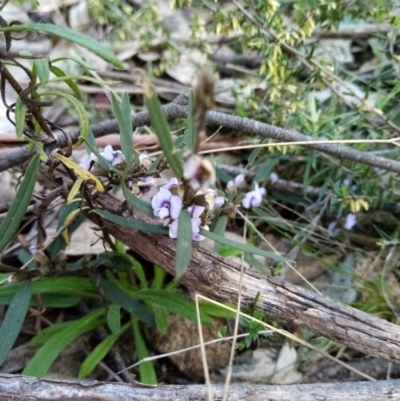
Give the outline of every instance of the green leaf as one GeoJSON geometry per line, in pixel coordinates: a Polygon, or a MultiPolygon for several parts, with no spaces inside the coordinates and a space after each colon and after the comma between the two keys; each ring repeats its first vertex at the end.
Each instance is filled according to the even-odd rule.
{"type": "Polygon", "coordinates": [[[121,309],[120,305],[112,304],[111,304],[107,312],[107,323],[109,327],[113,334],[115,334],[119,332],[121,328],[121,313],[120,309],[121,309]]]}
{"type": "Polygon", "coordinates": [[[0,328],[0,365],[2,365],[13,346],[19,334],[27,312],[32,294],[32,287],[30,281],[26,281],[15,295],[8,309],[0,328]]]}
{"type": "Polygon", "coordinates": [[[0,254],[2,253],[17,231],[31,200],[40,164],[40,152],[38,152],[32,159],[26,171],[22,181],[17,191],[16,195],[12,204],[8,211],[6,216],[0,226],[0,254]]]}
{"type": "MultiPolygon", "coordinates": [[[[233,312],[213,303],[206,301],[204,301],[199,304],[200,306],[200,311],[212,316],[224,318],[231,318],[235,317],[235,312],[233,312]]],[[[233,309],[237,310],[237,305],[232,304],[228,303],[223,304],[233,309]]]]}
{"type": "Polygon", "coordinates": [[[127,227],[133,229],[140,231],[153,233],[156,234],[168,234],[168,228],[161,225],[157,225],[131,219],[114,214],[104,210],[96,209],[91,211],[110,221],[121,226],[127,227]]]}
{"type": "Polygon", "coordinates": [[[127,163],[129,163],[134,159],[132,155],[135,155],[136,162],[138,162],[138,158],[134,149],[133,140],[132,113],[131,109],[131,105],[128,94],[125,92],[122,96],[121,103],[119,103],[114,93],[111,94],[112,103],[112,107],[113,113],[117,120],[120,132],[121,145],[121,149],[127,163]]]}
{"type": "Polygon", "coordinates": [[[41,84],[44,85],[49,81],[50,72],[49,65],[49,60],[47,59],[35,59],[33,62],[34,68],[36,71],[38,77],[41,84]]]}
{"type": "Polygon", "coordinates": [[[169,129],[168,123],[158,98],[155,94],[149,82],[145,81],[143,86],[143,90],[145,98],[145,102],[150,115],[151,121],[160,143],[160,146],[171,168],[177,177],[180,178],[183,176],[183,166],[180,157],[177,155],[169,129]]]}
{"type": "Polygon", "coordinates": [[[133,298],[131,296],[109,281],[97,275],[90,274],[90,279],[99,286],[105,295],[112,301],[116,304],[120,306],[131,314],[149,325],[154,326],[155,322],[154,314],[144,305],[133,298]]]}
{"type": "Polygon", "coordinates": [[[126,330],[131,325],[128,323],[126,323],[119,332],[112,334],[108,336],[93,349],[85,359],[82,364],[79,371],[78,376],[79,379],[82,379],[89,375],[107,354],[119,338],[126,330]]]}
{"type": "Polygon", "coordinates": [[[278,261],[286,262],[290,262],[291,260],[275,253],[262,250],[250,245],[240,243],[233,241],[211,232],[200,228],[200,234],[215,241],[217,241],[223,244],[228,245],[234,248],[238,249],[247,253],[259,255],[268,258],[278,261]]]}
{"type": "Polygon", "coordinates": [[[16,134],[19,138],[23,135],[25,126],[26,108],[26,106],[22,101],[20,97],[18,97],[16,101],[15,108],[15,114],[16,134]]]}
{"type": "Polygon", "coordinates": [[[51,96],[62,97],[69,101],[74,107],[79,121],[80,129],[80,138],[77,143],[77,145],[82,144],[87,137],[89,133],[89,127],[90,125],[88,116],[83,104],[72,95],[59,90],[55,90],[53,91],[49,91],[44,93],[40,93],[40,96],[48,95],[51,96]]]}
{"type": "Polygon", "coordinates": [[[81,98],[81,93],[79,88],[72,79],[68,79],[66,74],[59,68],[53,65],[50,66],[50,71],[56,76],[60,78],[64,78],[63,80],[69,87],[77,97],[81,98]]]}
{"type": "Polygon", "coordinates": [[[187,127],[184,133],[186,145],[190,151],[194,152],[196,150],[197,142],[196,134],[195,125],[193,117],[194,103],[194,93],[192,89],[189,94],[188,101],[188,110],[187,127]]]}
{"type": "Polygon", "coordinates": [[[188,268],[192,255],[192,230],[191,217],[190,213],[186,210],[182,210],[178,218],[178,234],[176,250],[176,277],[180,278],[188,268]]]}
{"type": "MultiPolygon", "coordinates": [[[[174,291],[146,289],[148,290],[143,290],[135,291],[132,296],[143,301],[150,302],[165,307],[169,311],[194,322],[197,322],[197,317],[195,304],[178,293],[174,291]]],[[[202,312],[200,315],[202,323],[212,325],[213,323],[212,319],[202,312]]]]}
{"type": "Polygon", "coordinates": [[[66,322],[58,323],[51,326],[45,328],[35,336],[29,341],[29,346],[32,347],[39,347],[43,345],[53,337],[54,335],[68,327],[75,322],[71,321],[68,321],[66,322]]]}
{"type": "Polygon", "coordinates": [[[117,68],[122,69],[123,65],[116,55],[110,50],[94,39],[86,35],[80,33],[69,28],[57,26],[52,24],[31,23],[29,24],[14,25],[0,28],[0,32],[17,32],[34,31],[54,35],[75,43],[87,49],[97,55],[117,68]]]}
{"type": "Polygon", "coordinates": [[[63,349],[81,335],[103,325],[105,322],[104,316],[105,310],[104,308],[100,308],[75,321],[68,323],[71,323],[55,334],[43,345],[29,362],[22,373],[23,375],[39,377],[43,377],[51,366],[54,361],[63,349]]]}
{"type": "Polygon", "coordinates": [[[121,185],[122,190],[125,198],[127,202],[133,206],[136,209],[148,214],[153,215],[153,209],[151,205],[134,195],[127,187],[124,182],[121,185]]]}
{"type": "MultiPolygon", "coordinates": [[[[40,294],[52,294],[78,296],[95,299],[99,298],[98,291],[88,278],[72,277],[45,277],[35,280],[32,284],[32,291],[33,295],[40,294]]],[[[21,283],[4,283],[0,288],[0,298],[6,298],[15,295],[22,285],[21,283]]]]}
{"type": "Polygon", "coordinates": [[[166,333],[167,330],[169,325],[169,314],[167,310],[167,309],[162,306],[155,304],[154,304],[153,308],[155,315],[156,326],[158,331],[162,333],[166,333]]]}
{"type": "Polygon", "coordinates": [[[154,278],[151,287],[154,289],[158,290],[162,288],[166,275],[166,271],[158,266],[156,265],[154,265],[154,278]]]}
{"type": "MultiPolygon", "coordinates": [[[[131,318],[135,347],[137,353],[138,361],[148,357],[149,353],[141,333],[138,322],[135,318],[131,318]]],[[[139,369],[140,377],[141,382],[147,384],[157,384],[157,377],[152,362],[148,361],[150,362],[145,362],[139,365],[139,369]]]]}
{"type": "MultiPolygon", "coordinates": [[[[227,220],[228,222],[227,216],[220,216],[217,221],[214,227],[213,232],[218,235],[224,236],[224,234],[226,230],[227,220]]],[[[216,242],[215,241],[214,250],[214,251],[218,253],[220,247],[220,243],[216,242]]]]}

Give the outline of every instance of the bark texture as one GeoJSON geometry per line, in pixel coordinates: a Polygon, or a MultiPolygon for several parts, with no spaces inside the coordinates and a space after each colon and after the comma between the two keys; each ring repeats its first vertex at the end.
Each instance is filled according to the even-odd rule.
{"type": "MultiPolygon", "coordinates": [[[[129,384],[82,381],[39,379],[17,375],[0,374],[0,400],[49,401],[65,400],[84,401],[112,401],[119,400],[142,401],[202,401],[207,400],[207,390],[205,385],[161,385],[155,388],[137,386],[129,384]]],[[[228,399],[232,401],[320,401],[356,400],[361,401],[400,400],[400,379],[391,381],[340,383],[292,385],[277,386],[255,385],[235,385],[230,387],[228,399]]],[[[223,386],[214,384],[211,388],[213,400],[222,400],[223,392],[223,386]]]]}
{"type": "MultiPolygon", "coordinates": [[[[400,327],[396,325],[300,287],[286,282],[280,279],[263,275],[252,269],[246,269],[243,277],[242,306],[251,307],[258,293],[261,293],[256,306],[268,315],[286,322],[303,327],[361,352],[395,363],[400,365],[400,327]]],[[[240,266],[204,248],[199,244],[195,244],[189,269],[181,278],[181,282],[195,291],[216,300],[237,303],[240,274],[240,266]]],[[[108,232],[144,258],[160,266],[174,276],[176,242],[166,236],[145,233],[119,226],[104,219],[104,225],[108,232]]],[[[115,213],[119,206],[119,202],[109,194],[99,196],[97,202],[102,208],[115,213]]],[[[147,216],[134,210],[132,219],[154,222],[147,216]]]]}

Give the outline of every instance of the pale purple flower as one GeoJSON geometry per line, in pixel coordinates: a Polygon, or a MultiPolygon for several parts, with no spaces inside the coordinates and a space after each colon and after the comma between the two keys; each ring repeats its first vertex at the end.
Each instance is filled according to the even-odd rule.
{"type": "Polygon", "coordinates": [[[144,194],[148,192],[155,183],[155,181],[153,177],[149,176],[150,177],[140,177],[138,183],[137,181],[137,186],[139,189],[141,194],[144,194]]]}
{"type": "Polygon", "coordinates": [[[277,182],[279,178],[277,174],[274,172],[272,172],[269,177],[270,178],[270,182],[273,184],[277,182]]]}
{"type": "Polygon", "coordinates": [[[241,188],[245,182],[245,175],[243,174],[239,174],[233,179],[235,180],[231,180],[227,183],[227,187],[228,191],[232,192],[233,191],[237,188],[241,188]]]}
{"type": "Polygon", "coordinates": [[[266,192],[265,188],[259,188],[258,184],[256,182],[255,186],[255,190],[248,192],[242,202],[243,207],[247,209],[249,209],[252,207],[259,207],[262,201],[262,195],[263,197],[266,193],[266,192]]]}
{"type": "Polygon", "coordinates": [[[331,222],[328,225],[327,230],[331,232],[335,230],[336,227],[338,222],[336,221],[338,220],[335,220],[331,222]]]}
{"type": "MultiPolygon", "coordinates": [[[[209,227],[207,225],[201,226],[201,220],[200,216],[204,211],[206,207],[194,205],[187,209],[191,216],[192,238],[195,241],[202,241],[205,237],[199,234],[200,228],[207,230],[209,230],[209,227]]],[[[178,238],[178,220],[174,220],[169,227],[169,234],[170,238],[178,238]]]]}
{"type": "Polygon", "coordinates": [[[79,165],[84,168],[84,169],[89,171],[91,168],[92,161],[97,161],[97,159],[96,155],[92,152],[86,159],[88,160],[84,162],[80,162],[79,165]]]}
{"type": "Polygon", "coordinates": [[[168,183],[161,187],[160,186],[160,190],[169,190],[174,187],[179,187],[179,182],[177,178],[175,177],[174,177],[170,179],[168,183]]]}
{"type": "Polygon", "coordinates": [[[175,195],[172,195],[170,191],[166,190],[161,190],[153,197],[152,202],[152,206],[154,211],[154,215],[164,220],[164,224],[168,224],[170,218],[173,219],[177,219],[181,211],[182,207],[182,201],[180,197],[175,195]]]}
{"type": "Polygon", "coordinates": [[[210,185],[214,184],[216,179],[215,171],[210,161],[199,156],[200,155],[192,154],[187,160],[184,173],[184,177],[189,183],[190,187],[194,190],[201,190],[206,191],[210,185]]]}
{"type": "Polygon", "coordinates": [[[351,213],[346,216],[346,220],[344,226],[345,229],[347,230],[351,230],[357,223],[357,218],[355,214],[354,214],[351,213]]]}
{"type": "Polygon", "coordinates": [[[107,145],[102,153],[100,153],[104,158],[107,162],[113,166],[115,166],[125,161],[125,159],[123,153],[119,150],[114,151],[111,145],[107,145]]]}

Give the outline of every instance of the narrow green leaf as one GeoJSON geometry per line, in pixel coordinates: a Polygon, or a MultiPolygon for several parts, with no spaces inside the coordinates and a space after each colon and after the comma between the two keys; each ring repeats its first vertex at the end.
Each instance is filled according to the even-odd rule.
{"type": "Polygon", "coordinates": [[[55,90],[53,91],[49,91],[44,93],[40,93],[40,96],[48,95],[51,96],[62,97],[69,101],[74,107],[79,121],[80,129],[80,138],[77,143],[77,145],[82,144],[87,137],[89,133],[89,127],[90,125],[88,116],[83,104],[72,95],[59,90],[55,90]]]}
{"type": "Polygon", "coordinates": [[[112,304],[111,304],[107,312],[107,323],[109,327],[113,334],[115,334],[119,332],[121,328],[121,313],[120,309],[121,309],[120,305],[112,304]]]}
{"type": "Polygon", "coordinates": [[[58,26],[51,24],[31,23],[29,24],[14,25],[0,28],[0,32],[18,32],[33,31],[51,34],[75,43],[87,49],[105,60],[117,68],[123,69],[123,65],[116,55],[110,50],[94,39],[69,28],[58,26]]]}
{"type": "Polygon", "coordinates": [[[194,152],[196,148],[197,144],[195,125],[193,117],[194,103],[194,93],[192,89],[189,93],[188,102],[188,110],[187,127],[184,133],[186,145],[190,151],[194,152]]]}
{"type": "Polygon", "coordinates": [[[8,309],[0,328],[0,366],[4,362],[9,352],[12,348],[19,334],[27,312],[32,294],[32,287],[30,281],[26,281],[15,295],[8,309]]]}
{"type": "Polygon", "coordinates": [[[275,253],[262,250],[250,245],[239,243],[237,242],[211,232],[200,228],[200,234],[215,241],[217,241],[221,243],[243,251],[249,253],[263,256],[267,258],[283,262],[290,262],[291,260],[275,253]]]}
{"type": "Polygon", "coordinates": [[[168,234],[168,228],[161,225],[157,225],[148,223],[142,221],[138,221],[117,215],[104,210],[96,209],[91,211],[96,213],[102,217],[116,224],[133,229],[140,231],[153,233],[156,234],[168,234]]]}
{"type": "MultiPolygon", "coordinates": [[[[148,357],[149,353],[141,333],[138,322],[135,318],[131,318],[135,347],[137,353],[138,361],[148,357]]],[[[145,362],[139,365],[139,369],[140,377],[141,382],[147,384],[157,384],[157,378],[153,364],[149,361],[150,362],[145,362]]]]}
{"type": "Polygon", "coordinates": [[[136,209],[148,214],[153,215],[153,209],[151,205],[136,196],[129,190],[125,184],[126,183],[122,183],[121,185],[124,196],[127,202],[133,206],[136,209]]]}
{"type": "Polygon", "coordinates": [[[94,348],[90,354],[86,357],[81,366],[78,374],[78,378],[82,379],[88,376],[96,367],[107,354],[119,338],[126,330],[130,325],[130,323],[126,323],[119,332],[112,334],[108,336],[94,348]]]}
{"type": "Polygon", "coordinates": [[[81,93],[79,88],[72,79],[68,79],[66,74],[59,68],[53,65],[50,66],[50,71],[55,75],[60,78],[63,78],[63,80],[69,87],[78,98],[82,97],[81,96],[81,93]]]}
{"type": "Polygon", "coordinates": [[[54,361],[63,349],[81,335],[103,325],[105,321],[104,316],[105,310],[104,308],[100,308],[73,322],[55,334],[43,345],[29,362],[22,373],[23,375],[39,377],[43,377],[47,372],[54,361]]]}
{"type": "Polygon", "coordinates": [[[19,138],[23,135],[25,126],[26,108],[26,105],[22,102],[20,97],[18,97],[16,101],[15,108],[15,114],[16,134],[19,138]]]}
{"type": "MultiPolygon", "coordinates": [[[[220,216],[217,221],[214,227],[213,232],[218,235],[224,236],[224,234],[226,230],[227,220],[228,222],[227,216],[220,216]]],[[[215,241],[214,247],[214,251],[218,253],[220,246],[221,246],[220,243],[216,242],[215,241]]]]}
{"type": "Polygon", "coordinates": [[[48,59],[35,59],[33,62],[34,67],[36,71],[38,77],[41,84],[44,85],[49,81],[50,74],[49,61],[48,59]]]}
{"type": "Polygon", "coordinates": [[[140,302],[133,298],[128,294],[121,290],[120,288],[109,281],[97,275],[91,274],[90,276],[91,280],[97,284],[108,298],[116,304],[119,305],[131,314],[149,325],[154,326],[155,322],[154,314],[144,305],[140,302]]]}
{"type": "Polygon", "coordinates": [[[121,149],[127,163],[129,163],[136,158],[138,163],[138,158],[134,149],[133,140],[132,113],[131,109],[131,105],[128,94],[125,92],[122,96],[121,102],[119,103],[114,93],[111,94],[112,102],[112,107],[113,113],[117,120],[120,132],[121,144],[121,149]]]}
{"type": "Polygon", "coordinates": [[[153,309],[154,311],[157,330],[162,333],[166,333],[167,330],[169,325],[169,315],[167,309],[162,306],[155,304],[154,305],[153,309]]]}
{"type": "MultiPolygon", "coordinates": [[[[175,291],[157,290],[148,289],[144,290],[135,291],[132,296],[146,302],[150,302],[165,307],[169,311],[194,322],[198,321],[197,320],[196,310],[194,302],[184,297],[175,291]]],[[[214,324],[210,317],[201,312],[200,316],[203,324],[214,324]]]]}
{"type": "Polygon", "coordinates": [[[173,143],[167,120],[158,98],[155,94],[149,82],[145,81],[143,88],[145,98],[145,102],[150,115],[151,121],[160,143],[161,148],[171,168],[177,177],[180,178],[183,176],[183,168],[181,160],[177,153],[173,143]]]}
{"type": "Polygon", "coordinates": [[[191,217],[190,213],[186,210],[182,210],[178,218],[178,234],[176,250],[176,277],[180,278],[188,268],[192,255],[192,230],[191,217]]]}
{"type": "MultiPolygon", "coordinates": [[[[235,317],[235,312],[233,312],[213,303],[207,302],[209,301],[204,301],[200,303],[200,310],[205,313],[212,316],[224,318],[228,318],[227,319],[235,317]]],[[[228,306],[231,308],[236,310],[237,306],[237,305],[232,304],[228,303],[224,303],[224,305],[228,306]]]]}
{"type": "Polygon", "coordinates": [[[17,231],[24,215],[31,200],[40,164],[40,153],[37,153],[32,159],[26,171],[22,181],[17,191],[16,195],[12,204],[8,211],[6,216],[0,226],[0,254],[2,253],[17,231]]]}
{"type": "Polygon", "coordinates": [[[166,275],[166,271],[158,266],[156,265],[154,265],[154,278],[151,286],[153,290],[154,289],[158,290],[162,288],[166,275]]]}
{"type": "MultiPolygon", "coordinates": [[[[33,295],[40,294],[53,294],[77,296],[96,299],[100,297],[96,288],[88,278],[74,277],[44,277],[36,280],[32,283],[32,289],[33,295]]],[[[0,286],[0,298],[6,298],[15,295],[22,285],[21,283],[5,283],[0,286]]]]}
{"type": "Polygon", "coordinates": [[[43,345],[53,337],[54,335],[68,327],[75,322],[73,321],[68,321],[66,322],[58,323],[51,326],[45,328],[31,339],[29,342],[29,346],[32,347],[39,347],[43,345]]]}

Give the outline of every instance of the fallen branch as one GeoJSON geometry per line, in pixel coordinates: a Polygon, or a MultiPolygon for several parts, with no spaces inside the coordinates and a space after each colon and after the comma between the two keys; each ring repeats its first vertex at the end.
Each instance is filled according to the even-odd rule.
{"type": "MultiPolygon", "coordinates": [[[[227,114],[212,111],[207,114],[207,123],[214,126],[228,128],[233,130],[261,136],[283,142],[314,142],[318,139],[304,135],[292,130],[288,130],[250,119],[237,117],[227,114]]],[[[325,143],[324,144],[312,143],[313,144],[301,145],[335,157],[339,159],[348,160],[369,165],[390,171],[400,173],[400,162],[352,149],[341,145],[325,143]]],[[[36,150],[30,152],[27,145],[20,148],[12,152],[0,159],[0,171],[22,164],[35,154],[36,150]]],[[[165,113],[168,121],[178,118],[183,118],[187,117],[187,99],[185,95],[180,95],[172,102],[162,107],[165,113]]],[[[95,137],[103,136],[112,133],[118,132],[118,125],[116,120],[110,120],[90,126],[95,137]]],[[[150,119],[147,111],[143,111],[136,114],[132,117],[132,124],[134,128],[150,125],[150,119]]],[[[73,144],[76,143],[80,134],[79,130],[74,130],[68,134],[73,144]]],[[[67,147],[67,141],[65,136],[57,136],[58,143],[58,147],[67,147]]]]}
{"type": "MultiPolygon", "coordinates": [[[[46,401],[66,400],[83,401],[112,401],[119,400],[142,401],[152,400],[163,401],[203,401],[207,399],[207,390],[205,385],[161,385],[155,388],[119,383],[106,383],[95,381],[81,381],[46,379],[40,379],[18,375],[0,374],[0,397],[4,400],[14,400],[35,401],[39,400],[46,401]]],[[[396,400],[400,398],[400,380],[387,381],[290,385],[252,385],[244,384],[230,386],[229,401],[249,400],[266,401],[289,401],[296,400],[309,401],[322,400],[326,401],[343,400],[373,401],[390,399],[396,400]]],[[[212,385],[211,390],[214,400],[223,399],[223,385],[212,385]]]]}
{"type": "MultiPolygon", "coordinates": [[[[270,316],[292,324],[303,327],[361,352],[385,359],[396,364],[400,364],[400,327],[381,319],[312,292],[279,279],[263,275],[252,269],[246,269],[243,280],[242,306],[251,308],[256,297],[260,295],[256,306],[270,316]]],[[[240,269],[238,265],[200,246],[195,245],[189,270],[179,279],[182,283],[196,292],[214,299],[236,303],[238,295],[240,269]]],[[[104,220],[104,229],[142,257],[160,266],[174,276],[175,270],[176,242],[166,236],[154,235],[129,229],[104,220]]],[[[119,206],[119,202],[109,194],[98,196],[98,205],[108,211],[115,213],[119,206]]],[[[151,218],[134,210],[132,214],[132,219],[152,222],[151,218]]],[[[89,212],[88,217],[94,218],[89,212]]]]}

